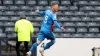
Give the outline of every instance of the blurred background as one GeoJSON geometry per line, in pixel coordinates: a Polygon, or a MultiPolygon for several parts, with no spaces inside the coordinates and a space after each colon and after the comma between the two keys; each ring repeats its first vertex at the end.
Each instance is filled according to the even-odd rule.
{"type": "MultiPolygon", "coordinates": [[[[29,48],[31,47],[32,43],[32,42],[34,43],[36,39],[37,35],[39,31],[43,16],[37,14],[32,11],[36,8],[38,8],[41,12],[41,10],[45,10],[50,9],[50,6],[49,6],[52,2],[56,2],[59,3],[59,12],[57,12],[57,18],[59,23],[66,28],[66,32],[63,32],[59,29],[55,27],[54,27],[53,31],[55,32],[55,37],[58,39],[62,38],[65,39],[79,39],[77,38],[85,39],[83,38],[90,39],[94,39],[94,42],[96,41],[95,39],[99,39],[100,37],[100,0],[0,0],[0,54],[1,52],[0,56],[2,55],[3,56],[16,56],[15,48],[16,38],[16,33],[14,33],[14,25],[17,20],[19,20],[21,15],[25,15],[27,19],[31,21],[33,24],[35,28],[35,31],[32,36],[33,41],[32,40],[29,44],[29,48]]],[[[22,52],[23,54],[23,43],[21,46],[22,52]]]]}

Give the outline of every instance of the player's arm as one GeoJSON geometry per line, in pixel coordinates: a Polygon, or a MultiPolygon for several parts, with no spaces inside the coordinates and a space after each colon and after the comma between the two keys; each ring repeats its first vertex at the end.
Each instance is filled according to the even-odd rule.
{"type": "Polygon", "coordinates": [[[60,28],[61,30],[65,31],[64,27],[63,27],[57,22],[56,15],[53,15],[52,18],[56,27],[60,28]]]}
{"type": "Polygon", "coordinates": [[[59,23],[58,23],[56,18],[56,14],[55,14],[51,16],[53,21],[54,21],[54,24],[56,27],[61,29],[61,27],[59,23]]]}
{"type": "Polygon", "coordinates": [[[44,15],[45,13],[45,11],[43,11],[35,10],[35,13],[37,13],[41,15],[44,15]]]}
{"type": "Polygon", "coordinates": [[[62,31],[66,31],[64,27],[60,26],[58,22],[56,21],[54,21],[55,26],[56,26],[62,30],[62,31]]]}
{"type": "Polygon", "coordinates": [[[61,29],[61,25],[55,20],[54,19],[54,23],[56,27],[61,29]]]}

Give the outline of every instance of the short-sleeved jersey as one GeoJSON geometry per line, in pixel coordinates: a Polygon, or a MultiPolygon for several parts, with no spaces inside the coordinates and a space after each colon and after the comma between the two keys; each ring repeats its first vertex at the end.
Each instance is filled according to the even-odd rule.
{"type": "Polygon", "coordinates": [[[20,19],[22,20],[18,20],[15,24],[15,26],[14,31],[18,33],[17,36],[18,34],[18,41],[30,41],[30,37],[31,33],[35,32],[34,31],[34,28],[31,22],[25,19],[20,19]]]}
{"type": "Polygon", "coordinates": [[[47,10],[41,13],[45,14],[44,15],[44,17],[41,27],[41,31],[52,32],[53,27],[54,25],[54,21],[58,20],[56,19],[56,15],[55,12],[54,14],[52,10],[47,10]]]}

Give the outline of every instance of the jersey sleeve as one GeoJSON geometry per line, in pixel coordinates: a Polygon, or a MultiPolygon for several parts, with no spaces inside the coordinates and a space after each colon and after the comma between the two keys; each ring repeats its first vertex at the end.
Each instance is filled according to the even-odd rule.
{"type": "Polygon", "coordinates": [[[57,21],[57,19],[56,14],[52,15],[51,17],[53,21],[57,21]]]}
{"type": "Polygon", "coordinates": [[[37,12],[38,14],[43,15],[45,14],[45,11],[41,11],[37,12]]]}
{"type": "Polygon", "coordinates": [[[53,14],[52,17],[53,22],[54,20],[54,24],[56,27],[61,29],[61,27],[59,23],[58,24],[56,14],[53,14]]]}
{"type": "Polygon", "coordinates": [[[54,21],[54,24],[56,27],[61,29],[61,25],[56,21],[54,21]]]}

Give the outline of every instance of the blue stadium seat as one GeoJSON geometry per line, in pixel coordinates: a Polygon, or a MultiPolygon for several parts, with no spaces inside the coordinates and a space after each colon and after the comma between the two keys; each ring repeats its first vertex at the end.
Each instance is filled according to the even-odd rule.
{"type": "Polygon", "coordinates": [[[59,17],[58,20],[62,22],[69,22],[70,20],[70,18],[66,17],[59,17]]]}
{"type": "Polygon", "coordinates": [[[66,16],[70,16],[68,17],[72,16],[75,16],[73,12],[71,11],[65,11],[64,14],[66,16]]]}
{"type": "Polygon", "coordinates": [[[14,32],[14,28],[12,27],[6,27],[5,29],[5,33],[6,32],[10,33],[11,31],[11,33],[14,32]]]}
{"type": "Polygon", "coordinates": [[[3,33],[3,29],[1,27],[0,29],[0,33],[3,33]]]}
{"type": "Polygon", "coordinates": [[[14,11],[18,11],[20,8],[21,7],[15,6],[9,6],[9,10],[14,11]]]}
{"type": "Polygon", "coordinates": [[[82,16],[86,16],[87,14],[85,12],[79,11],[77,12],[75,12],[75,16],[82,17],[82,16]]]}
{"type": "Polygon", "coordinates": [[[0,33],[0,38],[6,38],[6,34],[4,33],[0,33]]]}
{"type": "Polygon", "coordinates": [[[99,28],[89,28],[89,32],[92,33],[99,33],[99,28]]]}
{"type": "Polygon", "coordinates": [[[77,34],[72,34],[72,37],[75,38],[84,38],[84,35],[79,33],[75,33],[77,34]]]}
{"type": "Polygon", "coordinates": [[[84,33],[88,32],[87,28],[77,28],[77,33],[84,33]]]}
{"type": "Polygon", "coordinates": [[[47,10],[52,8],[49,6],[45,6],[46,11],[47,10]]]}
{"type": "Polygon", "coordinates": [[[100,2],[98,1],[89,1],[89,5],[94,6],[99,6],[100,4],[100,2]]]}
{"type": "Polygon", "coordinates": [[[5,11],[9,9],[7,6],[1,6],[0,4],[0,9],[1,11],[5,11]]]}
{"type": "Polygon", "coordinates": [[[91,6],[84,6],[79,9],[82,11],[89,12],[94,11],[94,8],[91,6]]]}
{"type": "Polygon", "coordinates": [[[5,25],[4,24],[1,20],[0,22],[0,26],[1,28],[5,25]]]}
{"type": "Polygon", "coordinates": [[[65,25],[63,26],[68,27],[75,27],[75,24],[72,22],[67,22],[63,24],[65,25]]]}
{"type": "Polygon", "coordinates": [[[49,5],[48,4],[48,1],[44,0],[42,1],[38,1],[38,5],[45,6],[49,5]]]}
{"type": "Polygon", "coordinates": [[[100,34],[98,32],[96,35],[96,38],[100,38],[100,34]]]}
{"type": "Polygon", "coordinates": [[[29,14],[25,12],[27,11],[18,11],[17,10],[16,15],[22,16],[20,15],[25,15],[29,14]]]}
{"type": "Polygon", "coordinates": [[[31,10],[32,9],[28,6],[20,6],[20,10],[27,11],[31,10]]]}
{"type": "Polygon", "coordinates": [[[78,4],[81,6],[85,6],[89,4],[89,2],[87,1],[78,1],[78,4]]]}
{"type": "Polygon", "coordinates": [[[89,17],[82,17],[82,21],[85,22],[91,22],[93,20],[89,17]]]}
{"type": "Polygon", "coordinates": [[[11,16],[13,17],[10,17],[10,19],[13,23],[14,22],[20,19],[20,17],[15,16],[11,16]]]}
{"type": "Polygon", "coordinates": [[[98,12],[89,12],[87,16],[91,17],[95,17],[100,16],[98,12]]]}
{"type": "Polygon", "coordinates": [[[78,9],[78,7],[76,6],[69,6],[69,10],[72,11],[77,11],[78,9]]]}
{"type": "Polygon", "coordinates": [[[32,17],[26,17],[26,19],[33,22],[34,20],[34,18],[32,17]]]}
{"type": "Polygon", "coordinates": [[[58,33],[62,32],[62,30],[58,28],[56,28],[55,27],[54,32],[58,32],[58,33]]]}
{"type": "Polygon", "coordinates": [[[38,22],[42,21],[43,17],[36,17],[34,18],[35,20],[33,21],[40,21],[38,22]]]}
{"type": "Polygon", "coordinates": [[[41,24],[37,22],[32,22],[33,26],[36,27],[40,27],[41,24]]]}
{"type": "Polygon", "coordinates": [[[6,5],[13,5],[13,3],[14,5],[13,0],[3,0],[3,4],[6,5]]]}
{"type": "Polygon", "coordinates": [[[83,35],[85,36],[83,37],[88,38],[96,38],[96,35],[92,33],[87,33],[83,35]]]}
{"type": "Polygon", "coordinates": [[[61,5],[68,6],[72,5],[71,4],[70,1],[62,0],[61,1],[61,5]]]}
{"type": "Polygon", "coordinates": [[[95,6],[94,9],[94,11],[100,12],[100,6],[95,6]]]}
{"type": "Polygon", "coordinates": [[[36,5],[36,1],[34,0],[27,0],[26,4],[30,6],[32,6],[36,5]]]}
{"type": "Polygon", "coordinates": [[[83,22],[77,22],[76,25],[76,27],[87,27],[87,24],[83,22]]]}
{"type": "Polygon", "coordinates": [[[25,1],[23,0],[15,0],[15,5],[25,5],[25,1]]]}
{"type": "Polygon", "coordinates": [[[9,17],[3,16],[1,18],[0,16],[0,21],[3,22],[7,22],[11,19],[9,17]]]}
{"type": "Polygon", "coordinates": [[[7,37],[9,41],[16,41],[17,39],[17,34],[15,33],[11,33],[13,34],[7,34],[7,37]]]}
{"type": "Polygon", "coordinates": [[[56,13],[58,16],[63,16],[63,13],[60,11],[56,13]]]}
{"type": "Polygon", "coordinates": [[[38,14],[31,11],[29,11],[27,12],[29,16],[37,16],[38,14]]]}
{"type": "Polygon", "coordinates": [[[69,33],[64,33],[60,34],[61,38],[72,38],[72,35],[69,33]]]}
{"type": "Polygon", "coordinates": [[[65,6],[59,6],[59,10],[61,11],[65,11],[69,9],[65,6]]]}
{"type": "Polygon", "coordinates": [[[3,16],[4,14],[1,10],[0,12],[0,16],[3,16]]]}
{"type": "Polygon", "coordinates": [[[80,22],[81,20],[81,18],[77,17],[71,17],[71,19],[70,17],[71,21],[76,22],[80,22]]]}
{"type": "Polygon", "coordinates": [[[100,21],[100,17],[96,17],[95,16],[94,21],[99,22],[100,21]]]}
{"type": "Polygon", "coordinates": [[[12,16],[16,15],[14,11],[5,11],[4,14],[6,16],[12,16]]]}
{"type": "Polygon", "coordinates": [[[5,22],[4,25],[6,27],[14,27],[14,24],[16,23],[12,22],[5,22]]]}
{"type": "Polygon", "coordinates": [[[40,11],[46,9],[42,6],[36,6],[34,7],[40,10],[40,11]]]}
{"type": "Polygon", "coordinates": [[[1,0],[0,1],[0,5],[2,5],[2,4],[1,0]]]}
{"type": "Polygon", "coordinates": [[[75,33],[75,31],[76,33],[75,28],[71,28],[67,27],[66,30],[67,33],[75,33]]]}
{"type": "Polygon", "coordinates": [[[99,24],[98,24],[94,22],[89,22],[87,23],[88,27],[99,27],[99,24]]]}

